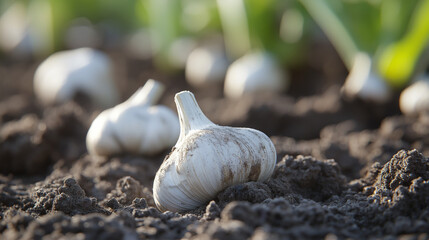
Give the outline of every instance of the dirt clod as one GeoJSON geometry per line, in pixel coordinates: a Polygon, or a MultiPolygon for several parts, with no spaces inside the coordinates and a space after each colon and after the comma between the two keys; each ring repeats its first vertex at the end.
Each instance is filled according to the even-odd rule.
{"type": "Polygon", "coordinates": [[[373,201],[393,207],[398,211],[404,212],[409,214],[418,212],[429,205],[429,160],[416,150],[404,151],[406,150],[401,150],[387,163],[383,167],[376,178],[372,188],[373,192],[370,197],[373,201]]]}
{"type": "Polygon", "coordinates": [[[316,201],[324,201],[333,196],[341,194],[345,187],[346,179],[342,174],[337,164],[334,160],[318,160],[312,157],[299,156],[295,158],[291,156],[285,156],[282,161],[278,163],[273,175],[267,184],[271,189],[275,196],[283,196],[286,194],[298,194],[306,198],[312,199],[316,201]]]}

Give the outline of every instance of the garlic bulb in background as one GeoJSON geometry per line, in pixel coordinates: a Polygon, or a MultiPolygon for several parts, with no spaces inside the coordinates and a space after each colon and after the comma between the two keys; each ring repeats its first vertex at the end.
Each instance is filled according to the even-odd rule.
{"type": "Polygon", "coordinates": [[[69,49],[73,49],[87,47],[96,48],[102,46],[102,35],[99,29],[86,18],[77,18],[70,22],[70,26],[67,29],[65,33],[65,44],[69,49]]]}
{"type": "Polygon", "coordinates": [[[36,71],[34,78],[34,90],[37,97],[43,104],[52,104],[65,102],[73,98],[77,92],[81,92],[87,94],[96,105],[103,108],[114,106],[119,100],[119,95],[116,88],[113,77],[112,65],[110,59],[103,53],[90,48],[82,48],[73,50],[63,51],[55,53],[42,62],[36,71]]]}
{"type": "Polygon", "coordinates": [[[168,61],[170,66],[176,69],[180,69],[182,70],[186,68],[186,63],[188,58],[192,51],[196,46],[196,44],[197,44],[195,39],[191,37],[181,37],[174,40],[169,49],[168,54],[168,61]]]}
{"type": "Polygon", "coordinates": [[[151,58],[154,56],[156,47],[152,46],[155,44],[151,42],[151,37],[150,30],[146,28],[141,28],[136,30],[125,38],[124,47],[125,45],[125,52],[127,55],[132,57],[138,59],[146,60],[151,58]]]}
{"type": "Polygon", "coordinates": [[[195,87],[199,87],[204,86],[220,83],[224,80],[225,74],[228,67],[229,63],[224,50],[223,47],[212,45],[207,46],[201,46],[196,48],[190,53],[186,63],[185,73],[187,82],[191,85],[195,87]]]}
{"type": "Polygon", "coordinates": [[[18,1],[9,6],[5,11],[0,14],[0,49],[6,52],[16,52],[19,54],[26,56],[31,55],[33,48],[30,41],[31,37],[29,31],[29,25],[26,18],[27,15],[24,3],[18,1]]]}
{"type": "Polygon", "coordinates": [[[225,96],[232,98],[239,98],[248,93],[252,93],[264,91],[273,92],[281,92],[286,90],[288,86],[288,78],[285,73],[280,67],[272,56],[265,52],[255,52],[246,55],[240,58],[233,63],[231,65],[228,69],[225,80],[224,91],[225,96]]]}
{"type": "Polygon", "coordinates": [[[86,143],[88,151],[91,155],[102,156],[109,156],[117,154],[126,153],[149,155],[154,155],[174,145],[178,138],[180,130],[179,125],[179,121],[175,113],[167,107],[158,105],[152,106],[159,98],[163,91],[163,86],[158,82],[154,80],[149,80],[146,84],[135,93],[126,101],[110,109],[103,111],[93,122],[87,134],[86,143]]]}
{"type": "MultiPolygon", "coordinates": [[[[20,1],[11,1],[9,6],[4,9],[4,12],[0,11],[0,50],[4,51],[11,54],[12,56],[23,57],[30,57],[34,52],[36,47],[41,47],[36,45],[36,43],[43,44],[45,39],[40,39],[36,36],[35,31],[31,31],[31,27],[29,21],[27,8],[24,2],[20,1]]],[[[6,7],[9,4],[5,4],[6,7]]]]}
{"type": "Polygon", "coordinates": [[[372,61],[369,55],[364,53],[358,53],[356,56],[351,70],[345,81],[344,85],[342,89],[345,95],[352,97],[358,97],[362,99],[367,101],[371,101],[379,103],[383,103],[389,100],[391,96],[391,91],[389,87],[385,81],[373,71],[372,61]]]}
{"type": "Polygon", "coordinates": [[[405,114],[417,114],[422,111],[429,111],[429,75],[424,75],[426,76],[421,77],[415,82],[402,91],[400,96],[399,103],[401,111],[405,114]]]}
{"type": "Polygon", "coordinates": [[[274,170],[276,162],[276,150],[270,139],[263,133],[257,130],[248,128],[238,128],[219,126],[213,123],[203,114],[191,92],[184,91],[176,94],[175,99],[180,122],[180,136],[173,150],[162,164],[155,177],[153,189],[153,194],[156,205],[161,210],[180,211],[194,209],[215,198],[218,193],[229,186],[250,181],[265,181],[270,177],[274,170]]]}

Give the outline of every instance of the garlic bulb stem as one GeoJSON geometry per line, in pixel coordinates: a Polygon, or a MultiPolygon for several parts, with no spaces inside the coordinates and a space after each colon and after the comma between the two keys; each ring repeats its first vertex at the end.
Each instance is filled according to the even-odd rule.
{"type": "Polygon", "coordinates": [[[183,91],[175,94],[175,102],[177,106],[178,113],[180,125],[181,130],[179,138],[178,143],[193,129],[202,129],[211,126],[216,125],[208,119],[204,114],[200,108],[193,94],[189,91],[183,91]]]}
{"type": "Polygon", "coordinates": [[[159,82],[152,79],[149,79],[144,86],[140,88],[131,96],[127,102],[127,104],[129,104],[133,106],[146,106],[146,105],[150,106],[155,104],[159,100],[161,96],[164,91],[164,86],[159,82]]]}

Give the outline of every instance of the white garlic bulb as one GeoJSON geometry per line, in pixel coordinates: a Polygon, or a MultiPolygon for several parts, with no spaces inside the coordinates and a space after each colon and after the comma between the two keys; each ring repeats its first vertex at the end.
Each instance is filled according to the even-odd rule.
{"type": "Polygon", "coordinates": [[[224,80],[226,71],[228,67],[229,63],[225,53],[222,47],[218,46],[213,46],[201,46],[196,48],[192,50],[187,59],[185,71],[186,77],[187,82],[194,87],[198,87],[216,84],[216,83],[220,83],[224,80]]]}
{"type": "Polygon", "coordinates": [[[63,51],[55,53],[46,59],[37,69],[34,78],[34,90],[37,97],[45,104],[50,104],[61,103],[71,99],[79,92],[86,93],[97,106],[105,108],[113,106],[119,101],[119,95],[116,88],[113,77],[112,65],[110,59],[103,53],[90,48],[81,48],[73,50],[63,51]]]}
{"type": "Polygon", "coordinates": [[[154,45],[151,41],[151,33],[149,29],[145,28],[141,28],[136,30],[128,36],[125,39],[124,47],[127,55],[133,58],[145,60],[152,58],[155,54],[155,49],[154,45]]]}
{"type": "Polygon", "coordinates": [[[348,96],[353,97],[358,97],[364,100],[369,101],[380,103],[386,102],[390,99],[391,95],[391,90],[385,81],[373,71],[372,61],[369,55],[365,53],[358,53],[356,56],[351,70],[345,81],[342,91],[348,96]]]}
{"type": "Polygon", "coordinates": [[[28,13],[24,2],[19,1],[15,1],[10,4],[3,5],[4,9],[1,10],[0,19],[0,49],[12,55],[16,55],[26,57],[30,57],[35,48],[34,43],[35,37],[31,30],[28,18],[28,13]]]}
{"type": "Polygon", "coordinates": [[[12,57],[20,59],[27,59],[36,56],[44,56],[53,50],[54,44],[52,37],[54,31],[48,25],[52,24],[51,7],[47,2],[23,1],[0,1],[0,50],[4,50],[6,52],[12,57]]]}
{"type": "Polygon", "coordinates": [[[425,76],[421,77],[415,82],[402,91],[400,96],[399,103],[401,111],[405,114],[416,114],[422,111],[429,111],[429,76],[425,76]]]}
{"type": "Polygon", "coordinates": [[[88,151],[91,155],[102,156],[109,156],[122,153],[129,153],[147,155],[154,155],[174,145],[178,138],[180,130],[179,125],[179,121],[175,113],[165,106],[152,106],[159,98],[163,90],[163,86],[158,82],[154,80],[149,80],[146,84],[135,93],[126,101],[110,109],[103,111],[93,122],[87,134],[86,143],[88,151]]]}
{"type": "Polygon", "coordinates": [[[271,140],[263,133],[257,130],[248,128],[238,128],[219,126],[213,123],[203,114],[191,92],[185,91],[176,94],[175,99],[179,117],[181,130],[179,138],[173,150],[162,164],[155,177],[153,189],[153,194],[156,205],[161,210],[180,211],[194,209],[215,198],[218,193],[229,186],[250,181],[265,181],[270,177],[274,170],[276,162],[276,150],[271,140]]]}
{"type": "Polygon", "coordinates": [[[196,46],[196,42],[195,38],[189,37],[180,37],[175,40],[172,43],[169,49],[167,57],[170,66],[176,69],[185,69],[187,60],[190,54],[196,46]]]}
{"type": "Polygon", "coordinates": [[[67,29],[65,33],[65,38],[64,42],[68,49],[74,49],[86,47],[94,48],[102,46],[102,38],[100,30],[86,18],[76,18],[70,22],[70,26],[67,29]]]}
{"type": "Polygon", "coordinates": [[[224,91],[225,96],[232,98],[239,98],[248,93],[252,93],[265,91],[274,92],[281,92],[286,90],[288,86],[288,78],[285,72],[280,67],[272,56],[265,52],[256,52],[249,54],[242,57],[231,64],[227,71],[225,80],[224,91]]]}

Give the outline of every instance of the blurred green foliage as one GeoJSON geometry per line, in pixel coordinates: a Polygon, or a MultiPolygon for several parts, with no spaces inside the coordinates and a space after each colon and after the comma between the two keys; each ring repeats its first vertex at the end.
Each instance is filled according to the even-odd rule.
{"type": "Polygon", "coordinates": [[[350,68],[357,53],[364,52],[371,56],[379,74],[394,87],[402,87],[417,73],[419,64],[426,65],[420,61],[428,45],[429,35],[429,0],[340,0],[321,0],[317,1],[309,0],[300,0],[311,15],[321,27],[337,49],[346,65],[350,68]]]}
{"type": "Polygon", "coordinates": [[[138,27],[143,21],[139,17],[137,11],[142,8],[140,0],[124,0],[120,1],[110,0],[75,0],[71,1],[57,0],[3,0],[0,5],[0,17],[9,9],[17,5],[25,5],[27,28],[39,38],[39,41],[45,41],[47,47],[41,51],[47,53],[63,48],[64,44],[64,38],[66,30],[71,26],[73,20],[80,18],[85,18],[94,23],[99,23],[104,22],[124,31],[138,27]]]}
{"type": "Polygon", "coordinates": [[[406,30],[402,36],[396,41],[390,43],[385,46],[379,58],[379,70],[384,77],[395,87],[401,87],[405,85],[409,79],[418,72],[419,68],[421,67],[425,68],[425,62],[428,58],[422,55],[428,52],[429,32],[429,20],[428,16],[429,10],[429,0],[419,2],[419,3],[416,7],[406,30]]]}
{"type": "Polygon", "coordinates": [[[250,51],[261,50],[267,51],[274,55],[278,60],[289,65],[300,61],[302,54],[306,49],[309,17],[301,5],[296,1],[266,0],[267,1],[249,0],[217,0],[221,19],[223,32],[230,57],[237,58],[250,51]],[[290,41],[283,39],[284,35],[290,35],[295,34],[294,40],[290,41]],[[287,21],[282,21],[288,16],[287,21]]]}
{"type": "Polygon", "coordinates": [[[380,75],[395,86],[402,86],[415,74],[422,62],[422,53],[427,49],[429,32],[429,0],[254,0],[179,0],[175,1],[161,0],[75,0],[71,1],[59,0],[1,0],[0,5],[0,19],[11,6],[18,4],[25,5],[27,28],[36,33],[39,42],[45,41],[45,45],[39,45],[45,54],[62,49],[64,45],[65,33],[75,19],[80,18],[88,19],[94,25],[107,25],[124,35],[141,28],[146,28],[150,34],[151,45],[154,58],[159,66],[168,66],[168,57],[171,46],[179,38],[186,36],[199,40],[218,33],[223,35],[228,56],[233,60],[248,52],[261,49],[272,53],[279,61],[289,65],[298,63],[304,54],[310,41],[317,41],[317,31],[314,31],[314,21],[320,26],[336,48],[347,66],[351,67],[354,57],[359,52],[365,52],[372,56],[380,75]]]}
{"type": "MultiPolygon", "coordinates": [[[[211,34],[224,32],[227,43],[231,34],[233,39],[244,32],[245,41],[249,43],[241,42],[229,49],[231,58],[236,58],[253,49],[265,49],[276,53],[280,59],[284,59],[287,54],[293,52],[280,38],[279,33],[280,21],[283,13],[286,9],[297,8],[298,4],[294,1],[269,0],[265,1],[251,0],[233,0],[229,1],[203,0],[180,0],[176,1],[158,0],[125,0],[121,1],[109,0],[75,0],[71,1],[57,0],[6,0],[1,2],[0,13],[4,12],[14,4],[20,3],[26,6],[28,23],[30,28],[34,28],[38,32],[43,32],[47,37],[46,41],[50,42],[49,52],[60,50],[63,46],[65,32],[74,19],[81,18],[87,19],[94,24],[102,23],[111,25],[124,33],[143,27],[149,28],[158,63],[165,62],[167,52],[171,44],[178,38],[182,36],[189,36],[197,38],[202,38],[211,34]],[[222,5],[233,10],[226,14],[219,14],[222,5]],[[241,6],[242,10],[235,8],[231,5],[241,6]],[[234,48],[243,49],[236,54],[234,48]],[[241,14],[236,14],[235,10],[240,10],[241,14]],[[230,20],[228,15],[235,15],[230,20]]],[[[301,8],[297,11],[301,14],[305,10],[301,8]]]]}

